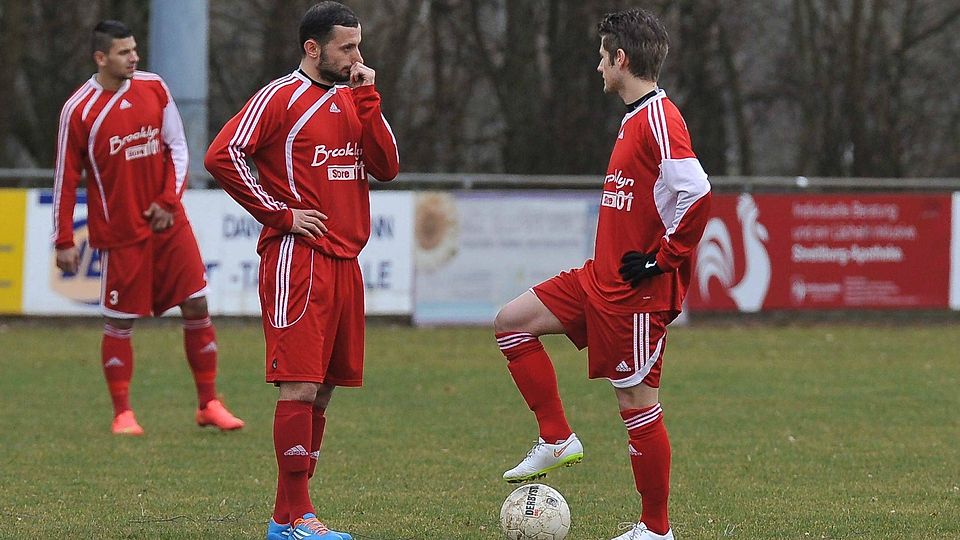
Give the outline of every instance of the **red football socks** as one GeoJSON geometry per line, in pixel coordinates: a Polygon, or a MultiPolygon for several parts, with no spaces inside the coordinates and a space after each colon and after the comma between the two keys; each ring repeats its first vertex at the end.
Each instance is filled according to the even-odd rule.
{"type": "Polygon", "coordinates": [[[661,407],[659,403],[643,409],[629,409],[620,411],[629,435],[628,449],[637,490],[641,496],[642,504],[641,521],[655,534],[665,534],[670,528],[668,514],[669,478],[670,474],[671,450],[668,435],[663,422],[661,407]]]}
{"type": "Polygon", "coordinates": [[[296,519],[307,513],[313,513],[314,509],[310,499],[308,487],[310,461],[309,448],[312,440],[311,435],[313,420],[313,402],[285,400],[277,401],[274,422],[274,435],[275,451],[278,464],[278,498],[273,519],[279,523],[287,523],[291,518],[296,519]]]}
{"type": "MultiPolygon", "coordinates": [[[[313,477],[316,466],[321,445],[326,421],[324,408],[316,407],[312,407],[312,423],[310,453],[310,462],[308,474],[308,479],[313,477]]],[[[282,524],[291,522],[291,515],[282,484],[282,480],[278,479],[275,508],[273,518],[275,523],[282,524]]]]}
{"type": "Polygon", "coordinates": [[[538,338],[528,333],[518,332],[496,333],[498,345],[508,361],[508,367],[519,390],[529,407],[534,413],[538,421],[541,438],[548,443],[553,444],[566,439],[571,435],[572,431],[567,421],[559,394],[557,378],[551,361],[538,338]]]}
{"type": "Polygon", "coordinates": [[[214,327],[209,316],[202,319],[188,320],[183,321],[185,351],[194,379],[197,391],[199,408],[204,408],[207,403],[216,398],[217,345],[214,327]]]}
{"type": "Polygon", "coordinates": [[[280,524],[286,524],[291,522],[285,495],[283,491],[282,480],[278,474],[277,490],[276,492],[275,507],[273,517],[274,522],[280,524]]]}
{"type": "Polygon", "coordinates": [[[325,415],[325,408],[314,406],[312,413],[312,424],[310,454],[310,466],[308,474],[309,479],[313,477],[317,464],[325,427],[326,420],[325,415]]]}
{"type": "Polygon", "coordinates": [[[104,327],[101,349],[101,357],[103,370],[113,404],[114,416],[130,409],[129,400],[129,387],[133,372],[133,352],[131,343],[132,329],[119,329],[107,323],[104,327]]]}

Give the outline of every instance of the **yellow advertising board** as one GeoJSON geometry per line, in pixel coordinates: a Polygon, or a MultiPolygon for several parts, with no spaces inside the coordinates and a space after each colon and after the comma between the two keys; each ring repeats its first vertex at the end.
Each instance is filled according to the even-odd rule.
{"type": "Polygon", "coordinates": [[[20,313],[22,309],[23,271],[25,232],[25,222],[27,190],[17,189],[0,189],[0,313],[20,313]]]}

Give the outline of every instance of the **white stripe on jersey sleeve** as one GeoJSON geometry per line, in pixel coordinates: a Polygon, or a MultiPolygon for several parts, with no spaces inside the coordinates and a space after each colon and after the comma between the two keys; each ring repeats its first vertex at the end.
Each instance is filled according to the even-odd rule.
{"type": "Polygon", "coordinates": [[[163,125],[161,135],[163,140],[171,150],[171,155],[174,167],[176,182],[175,186],[177,195],[180,196],[185,186],[189,159],[189,153],[181,117],[172,96],[168,93],[168,101],[163,111],[163,125]]]}
{"type": "Polygon", "coordinates": [[[662,156],[664,160],[672,158],[667,120],[663,106],[663,100],[658,100],[652,104],[651,107],[656,109],[658,119],[662,127],[662,144],[665,151],[662,156]]]}
{"type": "Polygon", "coordinates": [[[59,216],[62,194],[64,171],[69,134],[69,127],[70,119],[76,107],[94,91],[93,87],[88,82],[79,88],[66,102],[61,112],[58,130],[57,151],[55,166],[53,198],[53,240],[59,236],[59,216]]]}
{"type": "Polygon", "coordinates": [[[711,189],[708,177],[697,158],[663,160],[661,164],[661,178],[664,184],[669,190],[677,195],[675,210],[672,221],[665,224],[667,237],[673,234],[688,209],[697,201],[708,193],[711,189]]]}
{"type": "Polygon", "coordinates": [[[381,112],[381,118],[384,124],[392,139],[393,144],[395,149],[395,153],[398,164],[399,164],[399,151],[396,139],[392,128],[389,123],[381,112]]]}
{"type": "Polygon", "coordinates": [[[297,80],[292,74],[272,82],[259,91],[252,99],[238,125],[237,130],[227,147],[230,156],[236,170],[249,189],[266,208],[280,210],[287,207],[282,202],[278,201],[265,191],[251,172],[246,162],[246,157],[242,149],[249,141],[255,128],[258,123],[267,104],[280,88],[297,80]]]}
{"type": "Polygon", "coordinates": [[[652,135],[657,143],[660,153],[661,161],[666,154],[666,151],[664,146],[663,139],[665,134],[661,130],[661,124],[658,118],[659,111],[656,106],[651,105],[647,107],[647,116],[648,122],[651,128],[652,135]]]}
{"type": "Polygon", "coordinates": [[[180,196],[185,186],[189,162],[189,153],[181,116],[169,88],[160,76],[151,72],[135,71],[135,79],[159,82],[167,97],[167,103],[163,111],[163,124],[161,134],[162,140],[170,148],[175,174],[175,193],[180,196]]]}

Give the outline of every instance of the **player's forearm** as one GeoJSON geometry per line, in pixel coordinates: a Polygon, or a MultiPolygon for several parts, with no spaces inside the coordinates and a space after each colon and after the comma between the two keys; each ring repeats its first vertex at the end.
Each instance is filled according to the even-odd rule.
{"type": "MultiPolygon", "coordinates": [[[[152,201],[160,206],[165,210],[169,212],[174,212],[179,203],[181,195],[177,191],[172,171],[166,170],[164,188],[162,192],[152,201]]],[[[170,166],[168,162],[168,167],[170,166]]]]}
{"type": "Polygon", "coordinates": [[[169,150],[169,158],[167,166],[172,168],[172,176],[168,178],[172,183],[172,190],[178,200],[186,186],[187,175],[189,160],[189,152],[185,133],[179,112],[171,97],[164,110],[164,121],[162,133],[163,139],[169,150]]]}
{"type": "Polygon", "coordinates": [[[75,199],[62,200],[55,204],[53,243],[57,249],[65,249],[75,246],[74,240],[73,219],[75,199]]]}
{"type": "Polygon", "coordinates": [[[399,157],[395,138],[390,127],[382,113],[380,97],[373,85],[357,87],[353,91],[354,99],[362,129],[362,143],[364,151],[364,164],[375,178],[382,181],[388,181],[394,179],[399,172],[399,157]]]}
{"type": "Polygon", "coordinates": [[[703,234],[709,216],[712,194],[707,192],[688,205],[684,205],[683,199],[678,201],[678,208],[685,208],[673,233],[661,239],[660,246],[657,256],[657,265],[666,272],[677,268],[692,256],[703,234]]]}
{"type": "Polygon", "coordinates": [[[260,198],[254,195],[246,185],[239,187],[236,182],[240,177],[232,178],[219,175],[211,171],[214,178],[223,189],[230,196],[258,221],[264,225],[278,230],[287,231],[292,227],[293,217],[289,208],[281,203],[280,207],[271,207],[265,206],[260,198]]]}
{"type": "Polygon", "coordinates": [[[73,218],[76,201],[76,193],[81,174],[67,164],[59,162],[57,164],[53,194],[53,222],[54,227],[52,239],[57,249],[69,248],[74,246],[73,218]]]}
{"type": "MultiPolygon", "coordinates": [[[[285,231],[290,230],[293,222],[293,216],[288,207],[265,191],[249,171],[240,171],[236,160],[230,156],[230,152],[226,147],[218,148],[211,146],[205,158],[204,164],[207,170],[228,195],[232,198],[256,219],[265,226],[285,231]]],[[[241,152],[239,160],[243,157],[241,152]]]]}
{"type": "Polygon", "coordinates": [[[399,174],[399,159],[397,147],[390,134],[385,135],[390,138],[385,142],[383,133],[376,135],[372,134],[368,136],[364,133],[363,142],[364,154],[363,158],[364,164],[372,175],[379,181],[391,181],[399,174]]]}

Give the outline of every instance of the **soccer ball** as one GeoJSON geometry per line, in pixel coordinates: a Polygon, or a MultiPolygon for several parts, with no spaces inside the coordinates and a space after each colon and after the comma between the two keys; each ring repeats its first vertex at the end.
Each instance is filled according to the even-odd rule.
{"type": "Polygon", "coordinates": [[[510,540],[562,540],[567,536],[571,523],[570,510],[563,496],[552,487],[542,484],[527,484],[513,491],[505,500],[500,511],[501,525],[506,538],[510,540]]]}

